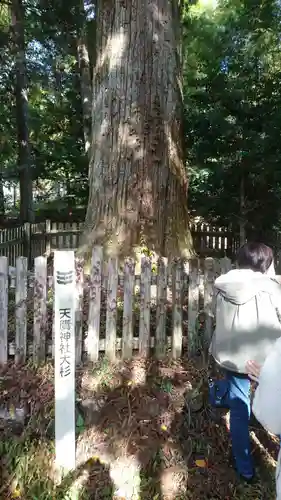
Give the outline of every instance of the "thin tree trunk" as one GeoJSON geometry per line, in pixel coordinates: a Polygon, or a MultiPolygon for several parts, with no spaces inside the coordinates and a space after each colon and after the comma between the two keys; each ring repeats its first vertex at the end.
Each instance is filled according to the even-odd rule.
{"type": "Polygon", "coordinates": [[[15,209],[17,205],[17,188],[16,184],[14,184],[13,189],[13,208],[15,209]]]}
{"type": "Polygon", "coordinates": [[[241,175],[240,186],[240,217],[239,221],[240,237],[240,245],[243,245],[246,241],[246,227],[245,229],[246,224],[246,220],[245,193],[245,175],[243,171],[242,171],[241,175]]]}
{"type": "Polygon", "coordinates": [[[104,0],[99,2],[97,17],[97,59],[94,74],[92,112],[92,140],[89,187],[89,199],[85,227],[85,247],[101,241],[110,253],[126,255],[135,247],[144,244],[161,255],[189,256],[192,250],[187,203],[187,176],[183,159],[182,136],[182,104],[179,56],[179,12],[176,0],[159,0],[155,2],[148,0],[104,0]]]}
{"type": "Polygon", "coordinates": [[[28,116],[27,78],[26,73],[25,47],[24,26],[24,8],[22,4],[22,0],[12,0],[11,9],[16,61],[16,80],[15,85],[16,105],[18,140],[18,163],[20,187],[20,217],[23,222],[28,221],[32,221],[34,216],[33,211],[33,194],[32,185],[31,162],[29,143],[28,116]]]}
{"type": "Polygon", "coordinates": [[[82,107],[83,117],[83,127],[85,147],[85,151],[89,156],[91,140],[91,124],[92,102],[92,87],[89,56],[87,44],[86,21],[86,16],[84,8],[84,1],[80,1],[80,11],[81,27],[79,30],[77,41],[77,52],[80,75],[82,107]]]}
{"type": "Polygon", "coordinates": [[[0,218],[3,218],[5,214],[5,203],[4,190],[3,179],[3,175],[4,174],[0,173],[0,218]]]}

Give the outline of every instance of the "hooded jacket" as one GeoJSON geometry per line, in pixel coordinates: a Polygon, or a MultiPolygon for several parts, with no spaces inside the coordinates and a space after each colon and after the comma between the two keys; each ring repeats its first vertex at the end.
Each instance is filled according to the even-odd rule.
{"type": "Polygon", "coordinates": [[[246,373],[245,365],[248,360],[254,360],[262,365],[274,342],[281,336],[281,324],[279,318],[281,318],[281,287],[279,283],[267,275],[247,269],[235,269],[219,277],[215,282],[216,306],[216,325],[210,348],[211,353],[218,364],[228,370],[240,373],[246,373]]]}
{"type": "MultiPolygon", "coordinates": [[[[272,434],[281,435],[281,339],[278,339],[271,350],[262,368],[259,379],[259,384],[255,392],[252,409],[255,416],[260,423],[272,434]]],[[[281,500],[281,451],[279,451],[278,461],[276,471],[276,480],[277,500],[281,500]]]]}

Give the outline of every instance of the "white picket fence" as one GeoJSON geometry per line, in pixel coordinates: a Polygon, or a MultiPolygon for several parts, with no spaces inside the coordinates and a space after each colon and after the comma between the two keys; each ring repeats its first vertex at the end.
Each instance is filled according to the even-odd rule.
{"type": "MultiPolygon", "coordinates": [[[[198,324],[203,322],[203,337],[206,344],[210,341],[213,327],[213,284],[217,275],[226,272],[233,266],[228,258],[219,259],[207,258],[203,260],[195,259],[188,261],[159,259],[156,270],[149,257],[142,256],[139,275],[135,275],[136,269],[135,261],[129,257],[120,267],[116,258],[110,258],[104,263],[102,247],[94,247],[89,274],[84,272],[83,262],[76,260],[76,307],[75,320],[76,362],[80,363],[84,354],[92,363],[98,360],[101,351],[112,361],[120,351],[123,358],[130,359],[135,351],[144,356],[148,356],[152,347],[156,356],[160,358],[170,352],[173,358],[179,358],[185,345],[191,354],[198,348],[198,324]],[[156,321],[152,329],[151,320],[152,303],[156,312],[156,321]],[[117,326],[119,314],[123,314],[121,336],[117,326]],[[186,325],[184,329],[183,313],[188,302],[186,325]],[[167,310],[171,316],[171,323],[167,332],[167,310]],[[106,319],[102,324],[101,317],[105,308],[106,319]],[[136,333],[135,322],[138,315],[138,328],[136,333]]],[[[16,363],[23,362],[31,356],[34,362],[44,361],[46,356],[54,354],[54,332],[50,335],[52,318],[47,313],[53,302],[53,276],[48,276],[46,256],[36,257],[33,272],[28,272],[26,257],[17,257],[16,268],[9,268],[7,257],[0,257],[0,363],[5,363],[13,356],[16,363]]]]}

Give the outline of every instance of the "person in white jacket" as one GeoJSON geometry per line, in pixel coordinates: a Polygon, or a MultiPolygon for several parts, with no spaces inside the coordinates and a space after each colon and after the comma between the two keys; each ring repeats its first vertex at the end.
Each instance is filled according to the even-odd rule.
{"type": "Polygon", "coordinates": [[[249,431],[250,405],[250,380],[246,366],[249,360],[261,365],[270,351],[277,338],[281,337],[281,328],[279,308],[281,307],[281,286],[273,277],[274,273],[273,254],[272,249],[261,243],[245,243],[238,252],[237,259],[238,269],[234,269],[218,278],[215,283],[216,303],[216,325],[210,348],[210,352],[217,364],[224,370],[225,379],[210,383],[210,400],[213,405],[228,408],[230,412],[230,431],[235,468],[240,476],[247,481],[251,481],[254,476],[254,469],[251,452],[249,431]]]}
{"type": "MultiPolygon", "coordinates": [[[[255,363],[250,363],[253,365],[249,367],[249,372],[256,377],[258,377],[258,386],[256,390],[253,402],[252,411],[259,422],[270,432],[279,436],[281,435],[281,338],[276,341],[276,342],[266,359],[259,374],[259,366],[255,363]]],[[[276,480],[277,500],[281,500],[281,451],[279,451],[278,461],[276,471],[276,480]]]]}

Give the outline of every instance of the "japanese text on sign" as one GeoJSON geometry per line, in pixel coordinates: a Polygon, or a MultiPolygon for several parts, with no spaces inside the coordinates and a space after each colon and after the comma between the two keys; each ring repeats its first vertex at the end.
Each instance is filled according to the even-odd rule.
{"type": "Polygon", "coordinates": [[[56,455],[56,465],[64,471],[67,472],[75,469],[75,355],[75,315],[76,295],[75,264],[73,251],[55,251],[54,256],[54,271],[55,281],[54,286],[55,346],[55,429],[56,455]]]}
{"type": "Polygon", "coordinates": [[[68,309],[59,309],[60,319],[60,375],[62,378],[67,377],[71,374],[71,367],[70,369],[71,361],[71,355],[72,355],[70,347],[70,343],[72,327],[71,320],[71,311],[68,307],[68,309]]]}

